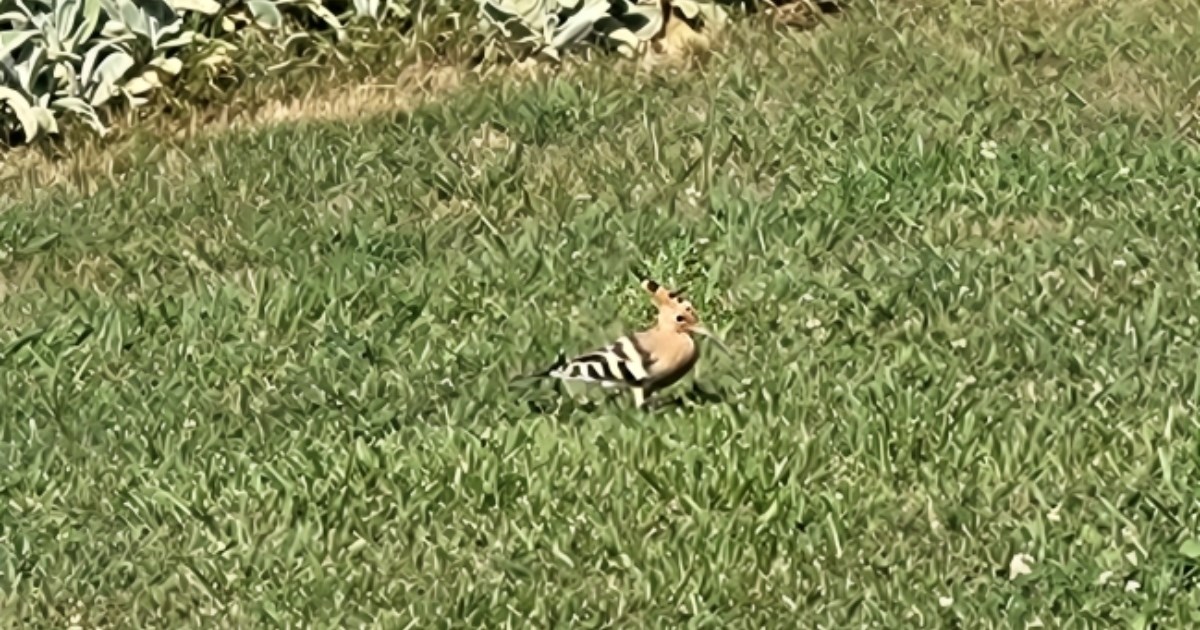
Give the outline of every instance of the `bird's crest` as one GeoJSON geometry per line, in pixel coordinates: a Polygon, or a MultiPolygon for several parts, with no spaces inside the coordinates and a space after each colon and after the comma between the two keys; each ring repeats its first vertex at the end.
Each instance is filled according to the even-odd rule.
{"type": "Polygon", "coordinates": [[[643,289],[650,293],[655,304],[661,308],[666,308],[678,304],[678,298],[682,296],[682,291],[671,291],[653,279],[645,278],[640,282],[643,289]]]}
{"type": "Polygon", "coordinates": [[[729,353],[728,349],[719,338],[704,326],[700,324],[700,318],[691,301],[685,298],[682,290],[672,290],[653,279],[644,276],[641,280],[641,287],[651,295],[652,300],[658,308],[657,325],[659,329],[676,331],[683,333],[696,333],[712,339],[722,351],[729,353]]]}

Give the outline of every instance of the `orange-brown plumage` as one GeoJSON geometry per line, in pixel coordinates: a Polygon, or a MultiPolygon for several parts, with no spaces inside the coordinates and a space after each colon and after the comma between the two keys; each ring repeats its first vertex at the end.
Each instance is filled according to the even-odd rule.
{"type": "Polygon", "coordinates": [[[536,376],[597,383],[606,387],[625,387],[633,390],[637,406],[643,406],[648,396],[679,381],[694,367],[699,358],[699,349],[692,335],[700,334],[716,338],[699,323],[699,317],[690,302],[652,280],[646,279],[641,282],[643,288],[650,293],[658,311],[656,323],[649,329],[622,336],[608,346],[585,353],[568,360],[562,354],[556,363],[536,376]]]}

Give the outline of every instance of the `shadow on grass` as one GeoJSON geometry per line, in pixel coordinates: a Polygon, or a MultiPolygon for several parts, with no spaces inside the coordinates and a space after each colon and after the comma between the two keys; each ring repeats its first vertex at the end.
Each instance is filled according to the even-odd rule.
{"type": "Polygon", "coordinates": [[[685,408],[719,404],[723,403],[725,399],[721,391],[710,391],[702,387],[698,383],[693,383],[691,388],[684,394],[661,398],[657,402],[652,401],[650,405],[651,409],[664,407],[685,408]]]}
{"type": "MultiPolygon", "coordinates": [[[[554,387],[557,396],[551,399],[531,400],[526,403],[529,410],[534,413],[555,415],[561,418],[566,418],[577,413],[590,414],[598,411],[605,407],[617,406],[621,408],[634,409],[632,395],[626,390],[609,390],[607,396],[600,400],[586,399],[577,399],[570,396],[560,387],[554,387]]],[[[652,413],[664,409],[686,409],[724,403],[725,399],[720,391],[710,391],[694,383],[685,393],[668,396],[661,393],[649,399],[644,411],[652,413]]]]}

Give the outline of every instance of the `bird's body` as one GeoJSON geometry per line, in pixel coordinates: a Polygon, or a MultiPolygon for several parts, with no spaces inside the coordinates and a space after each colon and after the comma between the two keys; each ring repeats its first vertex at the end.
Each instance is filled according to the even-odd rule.
{"type": "Polygon", "coordinates": [[[598,384],[604,387],[621,387],[633,390],[636,405],[642,407],[650,395],[679,381],[693,368],[699,358],[699,348],[692,336],[693,333],[712,335],[698,323],[698,318],[691,304],[651,280],[644,280],[641,286],[651,293],[659,309],[658,320],[652,328],[622,336],[609,345],[569,358],[560,354],[557,361],[545,370],[531,376],[598,384]]]}

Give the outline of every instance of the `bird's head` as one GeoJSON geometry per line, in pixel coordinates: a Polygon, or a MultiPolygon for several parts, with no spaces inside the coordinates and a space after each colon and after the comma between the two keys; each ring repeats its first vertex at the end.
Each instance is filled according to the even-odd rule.
{"type": "Polygon", "coordinates": [[[653,301],[658,308],[657,327],[661,330],[665,330],[681,334],[699,334],[714,340],[720,348],[728,353],[728,350],[717,336],[700,323],[699,315],[690,301],[683,297],[681,291],[672,291],[651,279],[643,279],[641,283],[644,290],[650,293],[653,301]]]}

